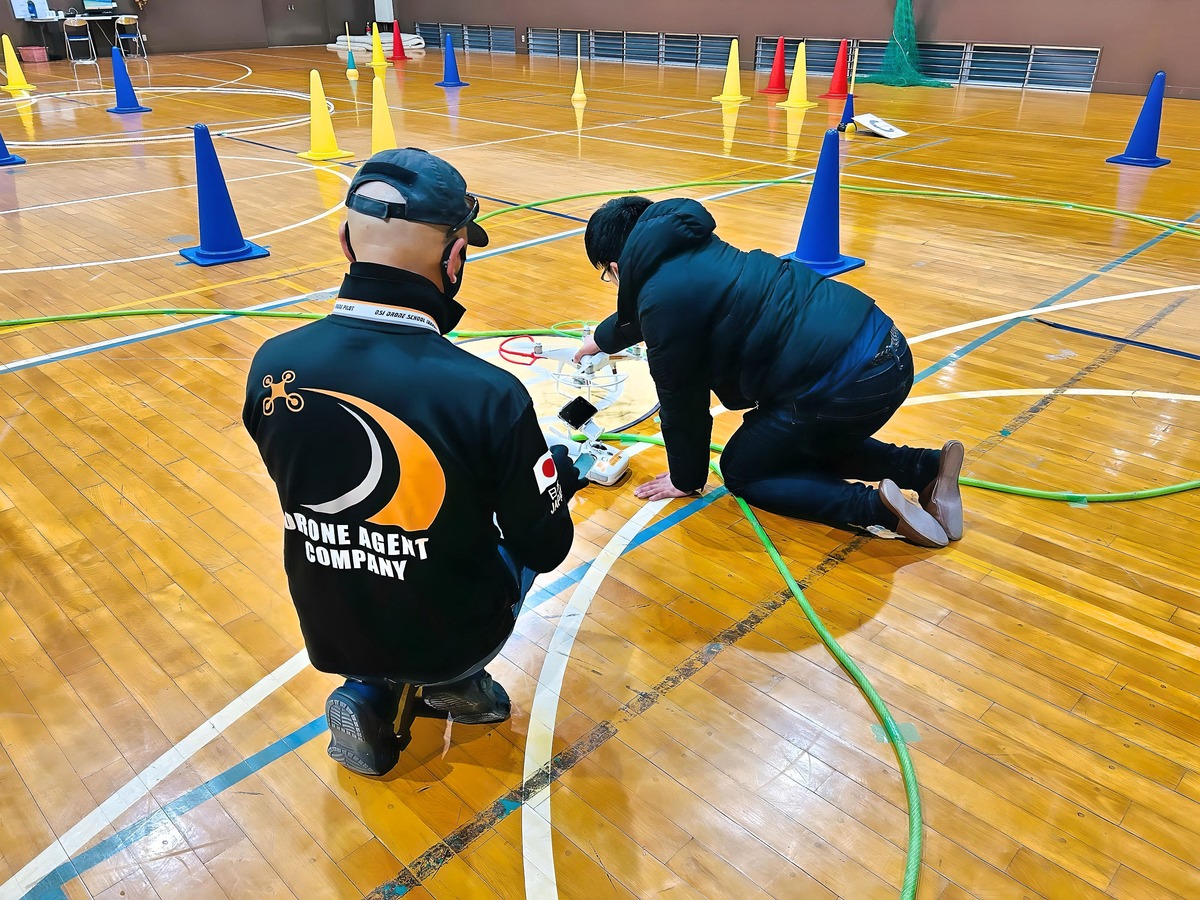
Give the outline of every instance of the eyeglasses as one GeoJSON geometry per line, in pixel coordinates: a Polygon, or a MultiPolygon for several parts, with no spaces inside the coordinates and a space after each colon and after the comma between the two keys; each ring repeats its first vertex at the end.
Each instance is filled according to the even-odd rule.
{"type": "Polygon", "coordinates": [[[613,277],[611,271],[610,272],[612,264],[610,263],[601,268],[600,279],[603,283],[613,283],[613,277]]]}
{"type": "Polygon", "coordinates": [[[480,210],[480,204],[478,198],[474,195],[470,193],[466,193],[465,198],[469,207],[469,210],[465,217],[456,224],[449,228],[449,233],[454,234],[476,219],[480,210]]]}

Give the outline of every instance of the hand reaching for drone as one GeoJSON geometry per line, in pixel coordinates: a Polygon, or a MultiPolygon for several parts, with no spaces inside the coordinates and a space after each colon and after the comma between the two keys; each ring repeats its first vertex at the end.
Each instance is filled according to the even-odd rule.
{"type": "Polygon", "coordinates": [[[590,336],[584,339],[580,348],[573,357],[573,361],[577,366],[583,358],[597,354],[602,352],[595,340],[590,336]]]}

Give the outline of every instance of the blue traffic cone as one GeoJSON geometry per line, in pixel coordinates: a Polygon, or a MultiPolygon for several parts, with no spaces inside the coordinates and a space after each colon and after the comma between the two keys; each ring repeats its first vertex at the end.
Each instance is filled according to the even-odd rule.
{"type": "Polygon", "coordinates": [[[7,147],[2,134],[0,134],[0,167],[5,166],[13,166],[25,164],[26,160],[10,152],[7,147]]]}
{"type": "Polygon", "coordinates": [[[833,276],[863,266],[865,260],[841,254],[839,248],[839,132],[835,129],[829,129],[824,137],[809,199],[795,252],[787,257],[798,261],[824,276],[833,276]]]}
{"type": "Polygon", "coordinates": [[[112,58],[113,74],[116,91],[117,105],[106,111],[117,114],[149,113],[152,109],[140,105],[130,79],[125,62],[124,55],[119,47],[112,47],[112,58]]]}
{"type": "Polygon", "coordinates": [[[445,37],[444,68],[443,81],[434,85],[441,87],[462,87],[470,85],[460,79],[452,37],[448,32],[445,37]]]}
{"type": "Polygon", "coordinates": [[[266,248],[248,241],[243,237],[208,127],[199,123],[194,128],[194,136],[198,190],[200,246],[180,250],[180,254],[190,261],[200,266],[210,266],[270,256],[266,248]]]}
{"type": "Polygon", "coordinates": [[[842,115],[839,125],[839,130],[843,129],[853,121],[855,115],[854,106],[854,94],[848,94],[846,98],[842,115]]]}
{"type": "Polygon", "coordinates": [[[1109,163],[1147,167],[1161,167],[1170,163],[1169,159],[1158,157],[1157,150],[1166,80],[1165,71],[1158,71],[1154,77],[1124,153],[1106,159],[1109,163]]]}

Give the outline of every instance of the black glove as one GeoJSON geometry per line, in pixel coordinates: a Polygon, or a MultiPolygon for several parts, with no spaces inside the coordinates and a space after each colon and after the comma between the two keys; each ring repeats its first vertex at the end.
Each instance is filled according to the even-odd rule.
{"type": "Polygon", "coordinates": [[[550,450],[558,475],[559,482],[563,490],[565,500],[569,500],[581,489],[589,483],[586,477],[582,476],[572,461],[567,447],[556,443],[550,450]]]}

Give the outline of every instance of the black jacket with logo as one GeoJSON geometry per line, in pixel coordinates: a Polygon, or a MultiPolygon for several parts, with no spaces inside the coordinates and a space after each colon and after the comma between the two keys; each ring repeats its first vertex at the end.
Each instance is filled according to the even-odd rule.
{"type": "Polygon", "coordinates": [[[828,280],[802,264],[758,250],[744,252],[717,238],[715,220],[699,202],[689,199],[673,199],[652,204],[640,217],[620,257],[617,311],[597,327],[595,341],[605,352],[614,352],[645,340],[649,365],[661,404],[661,419],[672,483],[683,492],[701,488],[707,479],[712,420],[709,410],[709,390],[729,409],[745,409],[761,403],[798,397],[830,370],[864,325],[875,301],[850,285],[828,280]]]}
{"type": "MultiPolygon", "coordinates": [[[[567,556],[574,529],[528,392],[516,378],[423,327],[335,314],[267,341],[255,356],[249,374],[243,420],[277,487],[285,521],[284,564],[310,658],[319,671],[426,682],[448,680],[461,674],[501,644],[513,630],[517,585],[497,550],[501,541],[518,565],[549,572],[567,556]]],[[[455,327],[464,310],[424,277],[384,266],[353,263],[339,295],[383,311],[399,308],[432,318],[441,334],[455,327]]]]}

